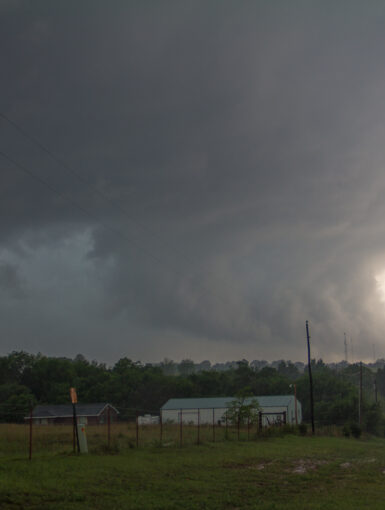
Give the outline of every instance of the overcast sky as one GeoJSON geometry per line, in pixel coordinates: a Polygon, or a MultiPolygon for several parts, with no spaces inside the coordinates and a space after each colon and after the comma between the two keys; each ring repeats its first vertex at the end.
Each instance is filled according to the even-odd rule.
{"type": "Polygon", "coordinates": [[[90,359],[111,363],[124,356],[145,362],[169,358],[219,361],[243,359],[306,359],[305,320],[310,321],[313,355],[328,361],[344,359],[344,331],[347,335],[349,361],[385,356],[385,3],[381,1],[183,1],[50,1],[0,0],[0,113],[0,181],[0,355],[16,350],[72,357],[80,352],[90,359]]]}

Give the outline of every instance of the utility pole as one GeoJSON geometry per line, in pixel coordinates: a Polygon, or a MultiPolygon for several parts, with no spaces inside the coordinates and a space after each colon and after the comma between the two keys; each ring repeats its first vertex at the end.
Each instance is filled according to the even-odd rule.
{"type": "Polygon", "coordinates": [[[362,422],[362,360],[360,363],[360,374],[359,393],[359,425],[361,428],[362,422]]]}
{"type": "Polygon", "coordinates": [[[314,420],[314,411],[313,390],[313,385],[312,378],[311,365],[310,344],[310,340],[309,329],[308,320],[306,320],[306,331],[307,337],[308,359],[308,367],[309,375],[310,397],[310,408],[311,416],[312,434],[314,435],[315,431],[314,420]]]}

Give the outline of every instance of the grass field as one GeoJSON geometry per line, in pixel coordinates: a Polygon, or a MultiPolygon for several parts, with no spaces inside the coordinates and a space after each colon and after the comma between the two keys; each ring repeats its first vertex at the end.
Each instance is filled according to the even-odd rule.
{"type": "Polygon", "coordinates": [[[146,448],[130,449],[115,455],[97,454],[78,456],[66,452],[38,455],[30,462],[16,454],[0,457],[0,509],[7,509],[182,509],[339,509],[385,509],[385,441],[380,439],[360,440],[331,437],[302,437],[289,435],[282,438],[260,439],[256,441],[207,442],[200,446],[168,447],[150,446],[146,448]]]}
{"type": "MultiPolygon", "coordinates": [[[[183,425],[182,430],[178,424],[164,424],[161,430],[159,425],[136,427],[135,423],[129,422],[119,422],[111,424],[110,433],[110,451],[123,453],[132,448],[158,446],[162,444],[168,446],[195,445],[199,442],[212,442],[228,440],[239,440],[255,439],[258,434],[256,426],[248,428],[244,426],[238,431],[237,427],[215,427],[215,431],[211,425],[200,426],[199,433],[197,426],[183,425]]],[[[32,433],[32,445],[33,455],[71,451],[73,443],[73,430],[71,425],[34,425],[32,433]]],[[[29,424],[5,424],[0,424],[0,457],[11,454],[28,455],[29,447],[29,424]]],[[[87,441],[90,453],[98,453],[105,452],[108,444],[108,432],[107,425],[86,426],[87,441]]]]}

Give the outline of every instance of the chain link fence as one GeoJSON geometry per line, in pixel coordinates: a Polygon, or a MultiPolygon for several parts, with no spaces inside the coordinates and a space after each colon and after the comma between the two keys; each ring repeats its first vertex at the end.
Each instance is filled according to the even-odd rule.
{"type": "MultiPolygon", "coordinates": [[[[213,442],[254,440],[263,433],[262,421],[266,422],[261,413],[257,424],[250,421],[246,423],[215,420],[213,409],[211,423],[198,421],[194,423],[189,421],[188,414],[178,413],[176,419],[163,421],[159,411],[143,410],[117,407],[118,414],[109,410],[98,423],[81,416],[77,417],[77,422],[85,433],[89,454],[119,454],[136,448],[155,447],[183,447],[213,442]]],[[[63,419],[41,420],[33,418],[32,410],[26,413],[25,409],[0,407],[0,456],[25,456],[31,458],[35,455],[77,453],[76,429],[72,418],[63,419]],[[11,415],[17,423],[5,422],[11,415]]],[[[274,421],[273,427],[280,427],[285,424],[285,415],[274,421]]],[[[197,411],[199,418],[201,409],[197,411]]]]}

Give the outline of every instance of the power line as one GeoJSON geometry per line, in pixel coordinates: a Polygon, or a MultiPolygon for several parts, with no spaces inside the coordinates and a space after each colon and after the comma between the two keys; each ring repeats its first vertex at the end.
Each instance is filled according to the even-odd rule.
{"type": "MultiPolygon", "coordinates": [[[[89,188],[90,191],[101,198],[124,215],[128,219],[141,230],[146,233],[161,240],[164,244],[164,240],[160,234],[144,225],[133,217],[126,209],[116,202],[112,200],[98,188],[73,169],[63,160],[57,156],[45,145],[10,118],[0,111],[0,117],[2,118],[12,126],[23,136],[49,156],[53,161],[80,182],[89,188]]],[[[172,250],[191,264],[196,262],[193,258],[186,256],[184,252],[176,249],[172,250]]]]}
{"type": "MultiPolygon", "coordinates": [[[[37,175],[31,170],[24,165],[18,162],[4,152],[0,150],[0,155],[14,166],[27,175],[49,189],[53,193],[58,196],[63,200],[67,202],[87,216],[92,218],[95,221],[103,228],[122,238],[126,241],[132,242],[136,242],[136,239],[128,236],[119,229],[111,226],[102,221],[87,209],[82,206],[76,201],[58,189],[43,178],[37,175]]],[[[167,267],[168,270],[180,277],[185,277],[185,274],[175,268],[171,268],[160,258],[149,251],[144,249],[145,254],[160,264],[167,267]]],[[[217,299],[227,304],[231,302],[214,293],[210,289],[199,283],[198,285],[204,292],[197,296],[197,300],[205,295],[210,294],[217,299]]],[[[235,328],[230,326],[230,329],[236,330],[235,328]]]]}
{"type": "Polygon", "coordinates": [[[35,174],[25,166],[19,163],[2,151],[0,149],[0,154],[1,156],[20,170],[49,189],[52,192],[63,199],[68,202],[83,213],[89,215],[90,213],[76,202],[69,197],[63,193],[59,191],[53,186],[49,182],[35,174]]]}
{"type": "MultiPolygon", "coordinates": [[[[16,129],[19,133],[49,156],[58,165],[84,185],[88,187],[90,191],[104,200],[120,212],[135,225],[144,232],[159,239],[164,243],[164,240],[159,233],[151,229],[139,222],[128,213],[126,209],[114,201],[72,168],[62,159],[55,155],[53,151],[17,123],[2,112],[0,112],[0,117],[16,129]]],[[[210,289],[200,284],[197,285],[204,290],[196,299],[200,299],[205,295],[210,294],[222,302],[233,305],[230,301],[215,293],[210,289]]],[[[195,259],[189,257],[182,251],[175,248],[171,250],[187,261],[189,265],[196,263],[195,259]]],[[[155,256],[147,251],[147,254],[162,264],[167,266],[169,270],[171,268],[160,258],[155,256]]],[[[92,213],[77,205],[70,199],[73,204],[84,213],[92,216],[92,213]]],[[[170,271],[180,276],[186,279],[186,274],[176,270],[174,268],[170,271]]],[[[39,178],[40,182],[43,183],[53,191],[58,194],[50,184],[39,178]]],[[[199,270],[194,274],[187,275],[187,280],[199,275],[199,270]]],[[[124,232],[120,232],[114,228],[114,232],[124,236],[124,232]]],[[[106,228],[112,230],[106,224],[101,224],[106,228]]],[[[66,199],[64,194],[59,194],[62,198],[66,199]]],[[[29,171],[29,176],[33,173],[29,171]]]]}
{"type": "MultiPolygon", "coordinates": [[[[86,215],[97,221],[99,225],[115,234],[124,238],[128,241],[135,241],[134,238],[129,237],[123,232],[116,228],[106,224],[98,218],[92,213],[62,192],[58,190],[47,181],[34,173],[25,166],[19,163],[2,151],[0,149],[0,155],[20,170],[28,175],[32,178],[48,188],[52,192],[73,206],[86,215]]],[[[163,261],[155,255],[147,251],[147,255],[151,257],[158,262],[164,265],[163,261]]],[[[183,273],[173,269],[173,272],[180,276],[184,276],[183,273]]]]}

